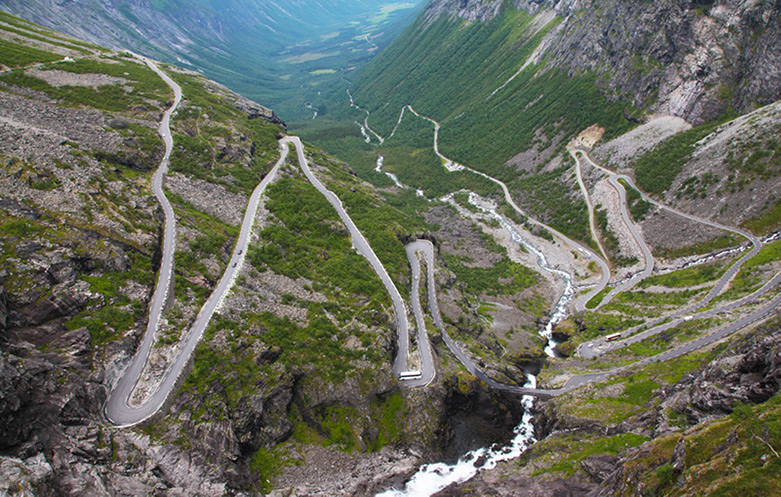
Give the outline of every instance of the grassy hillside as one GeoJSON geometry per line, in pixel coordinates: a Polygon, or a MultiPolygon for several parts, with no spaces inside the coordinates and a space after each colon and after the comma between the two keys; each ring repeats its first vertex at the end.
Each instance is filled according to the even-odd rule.
{"type": "MultiPolygon", "coordinates": [[[[525,208],[570,236],[587,241],[585,205],[573,191],[568,167],[563,167],[559,155],[570,138],[595,122],[606,128],[606,137],[617,136],[634,125],[624,118],[624,104],[608,102],[595,86],[595,77],[586,71],[575,74],[564,73],[544,61],[518,72],[546,34],[557,27],[561,19],[545,13],[534,16],[506,1],[499,16],[483,24],[442,17],[431,21],[422,14],[404,33],[365,67],[349,88],[357,105],[369,111],[369,125],[382,136],[388,137],[396,126],[402,108],[410,103],[417,112],[440,122],[439,150],[447,157],[506,181],[525,208]],[[541,173],[542,167],[553,159],[557,162],[541,173]],[[524,151],[532,151],[522,157],[514,158],[524,151]]],[[[365,113],[349,105],[346,84],[316,99],[328,107],[329,113],[312,121],[294,123],[302,134],[348,161],[363,178],[382,186],[388,180],[372,171],[378,154],[386,156],[386,170],[397,173],[403,183],[422,190],[432,198],[464,187],[495,195],[499,190],[474,175],[445,173],[433,150],[433,125],[406,112],[396,134],[379,147],[375,138],[368,145],[357,126],[365,120],[365,113]]]]}
{"type": "Polygon", "coordinates": [[[244,95],[272,107],[287,120],[312,116],[305,104],[324,88],[341,80],[344,74],[363,64],[400,33],[411,20],[420,2],[395,2],[391,0],[336,0],[324,2],[297,1],[280,4],[255,0],[203,1],[159,0],[152,2],[111,2],[62,5],[41,0],[32,2],[8,0],[0,8],[55,29],[84,36],[108,46],[125,48],[198,71],[244,95]]]}
{"type": "Polygon", "coordinates": [[[502,164],[516,154],[534,146],[541,151],[596,122],[607,128],[610,136],[629,128],[630,124],[623,118],[621,105],[609,104],[594,86],[594,78],[587,73],[572,75],[532,64],[503,89],[492,94],[520,68],[547,32],[560,21],[557,17],[540,27],[541,20],[511,6],[508,1],[500,16],[485,24],[440,18],[428,25],[422,16],[384,52],[371,62],[356,80],[354,94],[357,102],[372,112],[370,123],[382,134],[389,134],[403,105],[412,104],[419,112],[442,122],[441,149],[444,154],[458,161],[507,179],[502,164]]]}

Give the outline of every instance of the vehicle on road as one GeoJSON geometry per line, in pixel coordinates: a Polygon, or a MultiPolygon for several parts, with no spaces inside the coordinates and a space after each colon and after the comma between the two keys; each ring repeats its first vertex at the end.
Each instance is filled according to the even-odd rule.
{"type": "Polygon", "coordinates": [[[605,337],[605,341],[608,342],[617,340],[621,338],[621,333],[619,332],[620,333],[615,333],[608,335],[605,337]]]}
{"type": "Polygon", "coordinates": [[[401,381],[408,380],[419,379],[423,376],[422,375],[421,371],[417,370],[419,371],[412,371],[400,372],[398,375],[398,379],[401,381]]]}

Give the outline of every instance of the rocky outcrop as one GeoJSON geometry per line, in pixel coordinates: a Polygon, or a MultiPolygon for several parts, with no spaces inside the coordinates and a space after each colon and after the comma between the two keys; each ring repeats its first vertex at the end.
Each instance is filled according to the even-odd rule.
{"type": "MultiPolygon", "coordinates": [[[[685,375],[676,384],[656,390],[643,411],[617,424],[587,421],[565,414],[567,405],[558,406],[564,400],[548,401],[535,416],[535,435],[538,440],[551,436],[553,440],[539,454],[535,445],[517,462],[501,463],[496,469],[480,473],[466,484],[454,485],[439,493],[439,497],[462,496],[492,496],[559,495],[583,496],[612,495],[647,495],[639,483],[644,472],[654,473],[657,467],[669,464],[674,475],[680,475],[687,463],[685,436],[699,430],[707,431],[710,422],[721,419],[740,404],[754,405],[765,402],[781,390],[781,353],[778,346],[778,332],[781,323],[777,320],[735,341],[706,365],[685,375]],[[629,433],[647,435],[651,440],[635,449],[629,449],[617,455],[595,454],[583,459],[572,477],[559,478],[539,470],[535,463],[537,456],[549,461],[565,459],[573,454],[568,441],[581,439],[590,440],[629,433]],[[686,417],[688,430],[682,430],[671,425],[670,416],[677,415],[686,417]],[[655,442],[681,436],[676,444],[664,450],[662,457],[655,442]]],[[[734,432],[720,448],[725,449],[738,442],[734,432]]]]}
{"type": "Polygon", "coordinates": [[[4,288],[0,286],[0,334],[5,330],[6,326],[8,313],[7,300],[7,296],[4,288]]]}
{"type": "Polygon", "coordinates": [[[731,354],[725,354],[712,362],[697,375],[692,375],[663,392],[660,396],[664,399],[661,406],[685,416],[690,425],[713,419],[730,413],[737,404],[753,404],[765,402],[781,389],[781,352],[776,335],[755,337],[733,350],[731,354]]]}
{"type": "Polygon", "coordinates": [[[47,497],[57,495],[51,485],[53,474],[52,466],[45,460],[44,454],[40,453],[25,460],[0,456],[0,473],[3,477],[0,481],[0,492],[6,495],[15,495],[21,497],[47,497]]]}

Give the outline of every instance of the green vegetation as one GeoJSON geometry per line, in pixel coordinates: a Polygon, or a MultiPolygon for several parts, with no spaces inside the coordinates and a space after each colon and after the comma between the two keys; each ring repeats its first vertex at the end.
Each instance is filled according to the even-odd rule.
{"type": "Polygon", "coordinates": [[[727,290],[714,299],[714,303],[732,300],[750,293],[760,288],[768,278],[763,276],[763,269],[773,262],[781,260],[781,241],[775,241],[763,247],[758,254],[750,259],[743,265],[738,273],[731,282],[727,290]]]}
{"type": "MultiPolygon", "coordinates": [[[[228,224],[213,216],[202,212],[179,196],[167,190],[166,195],[174,208],[179,225],[200,233],[188,241],[190,251],[178,250],[175,255],[175,264],[177,271],[189,277],[201,275],[208,277],[217,278],[219,274],[213,274],[204,263],[205,258],[214,257],[220,267],[220,272],[224,269],[235,239],[239,233],[239,228],[228,224]]],[[[196,287],[200,293],[203,287],[196,287]]]]}
{"type": "Polygon", "coordinates": [[[643,320],[618,315],[610,313],[593,312],[589,312],[578,318],[579,330],[578,339],[582,341],[588,341],[606,335],[622,331],[638,325],[642,324],[643,320]]]}
{"type": "Polygon", "coordinates": [[[310,184],[286,176],[267,189],[268,199],[266,205],[282,223],[267,227],[259,233],[264,244],[250,248],[248,261],[259,270],[269,269],[294,279],[301,277],[314,279],[317,274],[323,282],[328,282],[350,293],[361,293],[383,301],[386,297],[384,287],[371,269],[366,259],[351,250],[351,242],[335,211],[325,198],[310,184]]]}
{"type": "Polygon", "coordinates": [[[642,221],[653,205],[651,203],[643,199],[639,191],[632,187],[623,179],[617,180],[624,186],[627,196],[627,202],[630,214],[635,221],[642,221]]]}
{"type": "Polygon", "coordinates": [[[762,248],[758,254],[747,261],[741,269],[741,272],[748,272],[753,270],[753,269],[781,259],[781,240],[778,240],[762,247],[762,248]]]}
{"type": "Polygon", "coordinates": [[[781,227],[781,201],[776,201],[774,205],[770,206],[761,214],[744,222],[742,226],[757,234],[762,234],[770,232],[781,227]]]}
{"type": "Polygon", "coordinates": [[[398,113],[405,104],[411,103],[416,110],[442,122],[441,149],[445,155],[505,180],[510,179],[510,171],[504,169],[503,163],[517,152],[538,145],[538,151],[549,147],[556,134],[572,135],[597,121],[608,128],[608,134],[628,127],[619,105],[608,104],[595,88],[593,76],[572,76],[552,70],[536,76],[539,67],[529,67],[498,93],[490,95],[517,71],[548,31],[561,21],[556,19],[536,33],[531,29],[533,17],[524,10],[515,8],[505,3],[501,14],[489,22],[468,24],[464,21],[441,18],[429,23],[421,17],[387,49],[371,61],[355,83],[356,101],[368,103],[373,123],[381,133],[387,136],[397,120],[398,113]]]}
{"type": "Polygon", "coordinates": [[[629,261],[630,260],[619,256],[620,249],[618,239],[615,233],[610,229],[607,215],[607,211],[602,205],[596,205],[594,211],[595,221],[602,235],[602,242],[605,249],[608,253],[614,264],[621,265],[629,261]]]}
{"type": "Polygon", "coordinates": [[[85,326],[90,332],[93,346],[98,347],[108,342],[122,337],[129,328],[142,320],[147,311],[142,303],[137,301],[130,302],[128,298],[119,290],[131,280],[145,285],[152,285],[154,278],[150,258],[140,253],[131,253],[128,271],[114,271],[104,270],[96,274],[83,274],[79,277],[90,284],[90,291],[103,296],[107,304],[96,308],[90,307],[73,316],[66,324],[69,329],[74,330],[85,326]]]}
{"type": "Polygon", "coordinates": [[[280,472],[283,466],[283,459],[279,449],[268,449],[261,446],[255,453],[250,460],[249,466],[251,471],[256,478],[255,488],[265,494],[269,492],[274,488],[271,482],[280,472]]]}
{"type": "Polygon", "coordinates": [[[407,111],[393,138],[389,139],[377,151],[385,156],[383,170],[396,173],[402,183],[422,190],[430,198],[437,198],[456,190],[467,189],[482,194],[496,193],[498,189],[496,185],[488,180],[467,171],[449,172],[444,168],[441,159],[434,153],[434,125],[427,121],[407,111]]]}
{"type": "Polygon", "coordinates": [[[763,132],[762,136],[745,137],[741,136],[734,141],[725,159],[725,164],[730,172],[722,189],[732,193],[742,189],[752,181],[757,180],[766,181],[779,175],[781,171],[781,141],[777,138],[781,130],[781,126],[777,123],[763,132]]]}
{"type": "Polygon", "coordinates": [[[443,254],[444,258],[448,268],[454,272],[459,282],[465,286],[465,290],[471,294],[476,295],[486,294],[491,296],[502,295],[513,295],[536,284],[537,280],[536,273],[530,269],[520,264],[512,262],[505,258],[491,267],[471,267],[464,264],[470,262],[468,258],[443,254]]]}
{"type": "Polygon", "coordinates": [[[576,435],[558,438],[544,450],[566,450],[568,455],[551,466],[537,470],[536,474],[552,472],[563,473],[562,477],[571,477],[580,467],[580,463],[589,456],[596,455],[615,455],[629,448],[639,446],[650,439],[647,437],[630,433],[625,433],[609,437],[584,440],[576,435]]]}
{"type": "Polygon", "coordinates": [[[706,423],[683,434],[674,434],[651,441],[643,452],[627,461],[628,468],[650,495],[682,496],[687,495],[704,495],[724,497],[740,497],[748,495],[775,495],[781,492],[781,481],[778,477],[781,466],[781,459],[777,454],[781,444],[781,403],[777,394],[767,402],[753,406],[737,405],[729,416],[711,423],[706,423]],[[674,449],[679,443],[685,445],[685,458],[676,466],[672,465],[674,449]],[[679,480],[687,482],[683,487],[674,484],[679,480]]]}
{"type": "Polygon", "coordinates": [[[61,55],[41,50],[5,40],[0,39],[0,64],[12,68],[27,66],[38,63],[45,63],[60,60],[64,57],[61,55]]]}
{"type": "Polygon", "coordinates": [[[698,285],[714,281],[721,277],[726,271],[730,264],[723,264],[721,265],[712,265],[693,267],[671,272],[666,274],[650,276],[639,283],[638,287],[645,288],[657,285],[672,288],[678,288],[698,285]]]}
{"type": "Polygon", "coordinates": [[[562,166],[551,171],[545,171],[532,175],[526,175],[514,178],[507,186],[513,191],[518,191],[533,200],[529,205],[530,214],[537,217],[569,237],[593,245],[594,243],[590,236],[587,204],[581,196],[575,196],[568,185],[564,181],[565,175],[571,170],[566,166],[562,166]]]}
{"type": "Polygon", "coordinates": [[[715,319],[700,319],[681,323],[675,327],[648,338],[640,342],[628,346],[626,349],[635,355],[646,357],[655,355],[670,349],[672,346],[692,340],[698,337],[702,331],[708,330],[714,327],[719,321],[715,319]]]}
{"type": "Polygon", "coordinates": [[[711,172],[709,171],[699,176],[693,176],[688,178],[682,182],[676,195],[676,198],[686,197],[693,198],[699,198],[703,199],[707,197],[707,193],[709,186],[719,183],[719,177],[711,172]]]}
{"type": "Polygon", "coordinates": [[[398,234],[420,232],[429,230],[430,226],[426,225],[421,215],[413,210],[429,204],[424,200],[416,199],[402,210],[395,209],[390,205],[398,205],[401,200],[414,198],[414,191],[399,197],[388,195],[389,202],[385,203],[375,197],[372,190],[370,190],[345,169],[344,165],[331,159],[321,151],[307,144],[307,150],[311,152],[311,160],[319,166],[328,168],[328,175],[334,180],[325,182],[327,187],[339,197],[348,213],[367,240],[395,283],[401,287],[405,284],[408,271],[408,264],[403,244],[399,238],[398,234]],[[410,212],[406,216],[403,212],[410,212]]]}
{"type": "MultiPolygon", "coordinates": [[[[624,118],[622,105],[608,103],[595,86],[595,76],[587,74],[573,75],[532,65],[516,76],[502,91],[494,92],[517,71],[551,28],[561,21],[557,18],[540,29],[528,12],[505,1],[501,15],[484,23],[468,23],[443,17],[430,23],[421,18],[390,46],[369,63],[351,89],[357,103],[371,110],[370,125],[386,138],[390,135],[404,106],[410,103],[418,111],[441,122],[439,149],[448,157],[503,180],[531,213],[572,238],[585,241],[589,239],[586,206],[580,196],[573,195],[567,179],[568,167],[532,174],[526,170],[507,166],[505,162],[521,151],[532,148],[540,152],[562,152],[568,137],[597,122],[607,128],[607,139],[627,130],[633,125],[624,118]]],[[[406,112],[395,135],[379,147],[386,158],[386,167],[397,173],[403,183],[423,189],[429,197],[466,188],[485,194],[497,192],[496,187],[477,177],[462,173],[445,173],[431,150],[432,125],[424,120],[414,126],[410,112],[406,112]]],[[[336,110],[327,118],[347,133],[328,135],[325,122],[301,123],[303,134],[349,162],[361,177],[382,186],[390,185],[390,181],[373,171],[376,155],[371,146],[360,140],[354,121],[362,122],[365,116],[348,105],[344,89],[329,95],[329,108],[336,110]]]]}
{"type": "Polygon", "coordinates": [[[613,396],[599,396],[595,398],[568,398],[565,404],[560,403],[559,408],[563,413],[585,419],[612,425],[617,424],[642,411],[644,406],[650,401],[653,391],[659,387],[658,383],[649,377],[647,373],[637,373],[626,376],[619,377],[608,382],[608,385],[623,385],[622,394],[613,396]]]}
{"type": "MultiPolygon", "coordinates": [[[[169,98],[169,89],[157,75],[144,65],[115,56],[112,63],[83,59],[60,63],[54,66],[59,70],[83,74],[89,73],[110,75],[128,80],[127,84],[107,84],[96,88],[77,86],[53,86],[41,79],[26,75],[21,69],[0,75],[0,80],[8,84],[43,92],[53,99],[59,100],[68,105],[85,106],[107,111],[126,112],[137,106],[148,105],[148,99],[163,103],[169,98]],[[130,86],[132,90],[126,90],[124,86],[130,86]]],[[[51,66],[44,66],[44,70],[51,66]]]]}
{"type": "Polygon", "coordinates": [[[175,136],[173,152],[171,158],[171,169],[191,177],[202,179],[225,186],[229,191],[250,194],[279,157],[277,135],[281,128],[262,119],[250,119],[224,96],[208,87],[209,83],[201,77],[172,72],[171,76],[182,88],[185,98],[173,122],[175,136]],[[225,144],[218,147],[217,143],[225,144]]]}
{"type": "Polygon", "coordinates": [[[612,289],[611,287],[606,287],[599,292],[590,299],[586,304],[586,309],[596,309],[612,289]]]}
{"type": "Polygon", "coordinates": [[[641,156],[632,164],[639,187],[645,191],[659,195],[663,194],[671,185],[691,156],[697,142],[714,131],[719,123],[717,122],[698,126],[686,131],[677,134],[669,138],[641,156]]]}
{"type": "Polygon", "coordinates": [[[664,292],[651,292],[640,290],[622,292],[615,296],[613,300],[601,309],[605,312],[617,311],[629,315],[658,316],[664,311],[676,309],[689,303],[696,297],[707,291],[703,289],[689,289],[687,290],[664,292]]]}

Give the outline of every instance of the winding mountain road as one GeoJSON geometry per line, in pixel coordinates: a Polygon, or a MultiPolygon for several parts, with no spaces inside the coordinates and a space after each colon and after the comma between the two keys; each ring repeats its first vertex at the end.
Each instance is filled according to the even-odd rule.
{"type": "Polygon", "coordinates": [[[547,230],[559,239],[565,245],[577,251],[586,258],[595,262],[599,265],[601,274],[600,280],[592,290],[575,300],[575,307],[578,312],[586,310],[585,304],[606,287],[610,279],[611,273],[607,262],[591,249],[571,239],[555,229],[533,218],[516,204],[510,193],[509,189],[505,183],[498,179],[453,161],[440,153],[438,146],[438,136],[441,125],[435,120],[418,113],[411,105],[407,105],[410,111],[420,118],[431,122],[434,126],[434,152],[443,161],[445,169],[451,172],[465,170],[482,177],[496,184],[502,189],[506,202],[519,214],[524,217],[532,224],[547,230]]]}
{"type": "MultiPolygon", "coordinates": [[[[295,146],[299,163],[306,177],[327,199],[349,230],[356,251],[367,259],[389,292],[394,306],[399,351],[392,370],[397,375],[407,370],[409,347],[407,312],[400,294],[369,244],[346,212],[339,198],[322,184],[312,172],[303,151],[303,145],[298,137],[288,136],[280,140],[281,158],[252,193],[237,242],[225,272],[211,295],[201,310],[183,342],[180,350],[155,391],[144,403],[138,406],[130,405],[130,397],[145,367],[170,286],[174,247],[173,238],[164,238],[164,261],[168,259],[169,264],[162,263],[157,287],[150,310],[150,320],[141,346],[109,396],[105,409],[106,418],[114,424],[122,427],[133,426],[151,417],[160,410],[175,387],[215,311],[220,308],[242,266],[250,240],[258,206],[267,186],[274,180],[280,167],[287,158],[289,145],[295,146]]],[[[167,169],[168,152],[153,182],[163,199],[168,203],[162,192],[162,179],[167,169]]],[[[161,124],[161,133],[166,139],[167,151],[172,145],[167,118],[161,124]]],[[[172,210],[166,213],[166,231],[175,232],[175,222],[172,210]]],[[[433,360],[424,361],[424,375],[432,379],[434,374],[433,360]]],[[[426,339],[422,348],[430,347],[426,339]]]]}
{"type": "MultiPolygon", "coordinates": [[[[619,203],[622,219],[634,240],[643,253],[645,265],[643,270],[610,290],[593,310],[598,310],[609,302],[617,295],[632,288],[638,283],[652,274],[655,262],[650,249],[630,217],[628,210],[626,189],[617,180],[614,174],[609,174],[608,179],[610,185],[619,194],[619,203]]],[[[584,155],[582,149],[570,148],[569,152],[576,162],[577,177],[589,208],[591,227],[594,238],[598,239],[593,227],[593,208],[586,188],[582,178],[582,164],[579,154],[584,155]]],[[[604,249],[600,242],[600,247],[605,255],[604,249]]]]}
{"type": "Polygon", "coordinates": [[[581,164],[575,153],[574,154],[571,150],[570,153],[576,162],[576,178],[586,203],[589,217],[589,227],[591,232],[592,238],[597,244],[605,260],[608,261],[607,253],[602,243],[596,228],[596,222],[593,204],[587,188],[583,179],[583,176],[581,164]]]}
{"type": "MultiPolygon", "coordinates": [[[[150,305],[148,323],[140,346],[108,396],[104,409],[107,420],[120,427],[134,426],[148,419],[160,411],[178,382],[213,315],[222,305],[242,267],[251,238],[258,206],[267,186],[273,181],[288,155],[290,144],[296,148],[298,162],[307,178],[335,209],[350,233],[355,250],[366,258],[390,294],[394,309],[398,346],[398,353],[392,369],[396,375],[406,372],[409,359],[409,345],[407,311],[401,296],[381,262],[345,210],[339,198],[322,184],[312,172],[304,153],[304,146],[298,137],[288,136],[280,140],[281,155],[276,164],[257,186],[251,195],[231,258],[219,282],[203,306],[181,344],[176,356],[152,394],[140,405],[132,405],[130,399],[146,366],[166,303],[172,296],[172,289],[176,226],[174,211],[163,190],[164,178],[167,172],[173,145],[169,121],[182,99],[182,89],[151,60],[138,56],[173,89],[175,97],[172,105],[164,114],[158,129],[166,148],[165,154],[152,180],[152,191],[162,206],[164,215],[164,233],[162,245],[162,258],[156,286],[150,305]]],[[[426,384],[433,379],[435,372],[428,337],[421,341],[422,374],[420,380],[407,382],[413,386],[426,384]]],[[[421,330],[425,337],[425,325],[421,330]]]]}
{"type": "Polygon", "coordinates": [[[159,126],[159,131],[165,142],[166,152],[160,166],[153,177],[152,188],[164,211],[165,227],[162,252],[163,256],[159,271],[157,285],[150,305],[148,325],[141,344],[131,362],[110,393],[105,406],[105,415],[108,420],[117,426],[131,426],[146,420],[160,410],[178,381],[215,311],[219,309],[241,268],[250,240],[258,206],[265,189],[273,180],[288,154],[287,145],[282,143],[280,159],[254,190],[250,198],[234,250],[224,273],[210,296],[200,311],[181,345],[176,357],[152,395],[142,405],[130,405],[130,397],[145,367],[153,344],[165,303],[172,293],[173,267],[176,224],[173,210],[163,191],[163,180],[167,171],[173,144],[170,128],[170,117],[182,99],[181,89],[149,59],[143,59],[175,92],[174,104],[166,112],[159,126]]]}
{"type": "Polygon", "coordinates": [[[173,103],[165,112],[157,130],[165,142],[165,154],[152,180],[152,191],[163,209],[164,219],[164,232],[162,246],[162,257],[157,282],[150,306],[147,328],[142,341],[132,361],[110,393],[105,408],[106,417],[114,424],[122,426],[133,425],[147,418],[156,412],[164,402],[167,395],[153,395],[150,401],[139,407],[130,407],[129,402],[130,396],[145,367],[159,324],[163,309],[169,298],[173,276],[174,255],[176,228],[173,208],[163,192],[163,180],[166,174],[173,145],[170,129],[170,118],[182,100],[182,92],[180,87],[150,60],[140,58],[173,89],[175,97],[173,103]]]}
{"type": "MultiPolygon", "coordinates": [[[[607,173],[611,185],[619,194],[623,220],[637,243],[642,249],[645,260],[644,270],[620,285],[606,297],[607,301],[614,295],[635,285],[653,271],[654,259],[649,247],[629,216],[626,198],[626,191],[618,180],[622,179],[642,194],[644,199],[660,207],[690,220],[739,234],[749,239],[753,245],[753,249],[727,271],[712,290],[700,301],[669,316],[651,323],[651,328],[624,341],[611,343],[609,347],[605,347],[604,338],[581,346],[578,351],[585,357],[595,357],[611,350],[635,343],[678,325],[685,320],[709,317],[735,309],[761,297],[781,281],[781,272],[760,289],[748,296],[715,309],[702,312],[692,317],[686,316],[706,306],[718,295],[737,273],[742,265],[760,251],[761,243],[759,239],[744,231],[690,215],[664,205],[648,197],[637,188],[630,177],[619,175],[596,164],[591,160],[585,149],[574,148],[570,151],[576,160],[579,172],[582,165],[577,151],[595,167],[607,173]],[[672,321],[665,323],[661,322],[672,317],[672,321]]],[[[514,393],[541,396],[557,396],[573,390],[587,383],[604,379],[627,369],[652,362],[669,360],[713,343],[767,316],[778,309],[781,299],[780,295],[734,322],[716,329],[701,337],[631,365],[599,373],[591,373],[572,376],[563,387],[556,389],[529,388],[503,384],[488,377],[471,359],[448,334],[442,322],[437,303],[433,269],[434,265],[433,247],[429,242],[417,241],[414,253],[423,252],[427,263],[429,287],[429,309],[445,343],[454,355],[469,372],[493,388],[514,393]]],[[[417,113],[412,106],[406,105],[400,114],[398,125],[403,117],[404,110],[408,109],[417,116],[432,123],[435,131],[434,150],[448,171],[466,170],[490,180],[501,187],[508,204],[534,224],[549,230],[567,244],[590,256],[601,265],[603,278],[597,287],[576,301],[576,310],[584,311],[586,302],[605,288],[610,277],[610,272],[606,262],[591,250],[571,240],[556,230],[530,217],[513,200],[506,184],[495,178],[452,161],[439,152],[438,145],[439,122],[417,113]]],[[[417,279],[420,269],[410,260],[413,270],[413,278],[417,279]]],[[[420,307],[413,309],[417,316],[420,307]]],[[[581,188],[585,188],[580,175],[581,188]]]]}
{"type": "MultiPolygon", "coordinates": [[[[409,340],[407,314],[406,306],[398,290],[384,267],[365,238],[349,216],[345,210],[340,199],[323,185],[312,172],[303,151],[303,145],[298,137],[289,136],[282,139],[281,143],[291,143],[296,146],[298,161],[308,180],[329,202],[336,210],[341,220],[347,227],[356,251],[366,258],[383,283],[391,298],[394,309],[398,348],[393,367],[393,371],[396,376],[408,371],[409,353],[409,340]]],[[[433,364],[430,372],[433,376],[433,364]]],[[[429,373],[423,370],[424,376],[429,373]]]]}
{"type": "MultiPolygon", "coordinates": [[[[619,192],[624,194],[621,199],[622,215],[633,236],[644,248],[644,256],[652,258],[650,251],[628,216],[626,205],[626,195],[625,190],[619,180],[623,180],[631,187],[638,191],[643,199],[662,209],[689,220],[740,235],[748,239],[752,244],[752,249],[726,271],[704,298],[669,315],[649,323],[650,329],[633,336],[639,327],[634,327],[620,333],[620,338],[631,337],[620,341],[606,342],[604,337],[582,344],[578,347],[578,353],[585,358],[596,357],[604,353],[632,344],[678,325],[683,321],[682,316],[690,315],[694,318],[707,317],[711,315],[707,313],[694,314],[700,309],[706,306],[721,293],[746,262],[759,253],[762,244],[759,238],[745,231],[683,212],[663,204],[648,196],[637,187],[630,176],[618,174],[595,163],[589,156],[586,149],[575,147],[570,151],[575,157],[577,153],[592,166],[607,174],[611,183],[619,192]],[[672,320],[666,324],[660,324],[665,320],[672,320]]],[[[625,291],[650,274],[649,264],[646,264],[646,269],[628,281],[610,291],[598,308],[605,304],[621,291],[625,291]]],[[[775,284],[776,278],[774,278],[758,292],[765,293],[775,284]]],[[[730,305],[719,308],[718,312],[722,312],[730,305]]]]}
{"type": "MultiPolygon", "coordinates": [[[[551,389],[522,387],[500,383],[487,376],[448,334],[444,326],[438,306],[434,273],[434,254],[433,245],[426,240],[414,241],[414,254],[422,253],[427,263],[429,310],[442,336],[445,343],[453,354],[469,372],[492,388],[522,395],[532,395],[544,397],[553,397],[567,393],[585,384],[605,379],[628,369],[654,362],[666,361],[689,353],[714,343],[776,312],[781,304],[781,294],[738,320],[718,328],[705,335],[658,354],[628,365],[603,372],[574,375],[560,388],[551,389]]],[[[698,318],[711,317],[747,304],[765,294],[772,288],[781,283],[781,271],[775,277],[760,289],[750,295],[716,309],[712,309],[699,314],[698,318]]],[[[680,324],[682,320],[676,322],[666,323],[632,338],[632,342],[626,344],[635,343],[648,337],[680,324]]],[[[413,278],[418,280],[420,267],[413,265],[413,278]]]]}
{"type": "MultiPolygon", "coordinates": [[[[435,369],[433,359],[433,354],[425,323],[424,315],[420,302],[420,284],[421,276],[419,254],[427,258],[427,269],[432,267],[428,261],[431,256],[426,251],[434,248],[428,240],[418,240],[407,244],[405,248],[412,272],[412,280],[410,302],[418,331],[417,344],[421,363],[420,378],[405,380],[406,384],[414,387],[427,385],[435,378],[435,369]]],[[[430,270],[427,276],[429,303],[430,307],[433,298],[436,306],[436,290],[433,278],[433,271],[430,270]]],[[[437,325],[441,330],[441,317],[431,311],[437,325]]]]}
{"type": "MultiPolygon", "coordinates": [[[[392,300],[398,344],[398,350],[392,369],[397,378],[409,372],[409,337],[406,307],[400,293],[368,242],[346,212],[340,199],[323,185],[313,173],[305,156],[303,144],[297,136],[287,136],[280,140],[281,156],[277,163],[256,187],[250,198],[235,247],[224,274],[202,308],[184,339],[175,359],[150,397],[139,405],[131,405],[130,399],[147,363],[165,305],[172,296],[172,285],[176,228],[173,208],[163,192],[164,178],[167,172],[173,145],[169,121],[182,99],[182,89],[150,60],[139,57],[173,89],[175,97],[173,103],[165,112],[158,129],[165,143],[165,154],[152,180],[152,191],[162,206],[164,217],[163,254],[154,293],[150,305],[148,325],[138,350],[110,393],[105,406],[105,417],[116,426],[126,427],[136,425],[160,411],[178,382],[213,315],[221,306],[242,266],[250,240],[258,206],[267,186],[272,182],[286,159],[291,145],[295,147],[299,164],[306,177],[334,208],[349,231],[355,250],[366,258],[383,283],[392,300]]],[[[434,275],[434,253],[432,243],[422,240],[408,245],[407,253],[413,273],[412,304],[418,327],[419,373],[403,380],[407,386],[425,386],[433,380],[435,373],[432,352],[419,299],[420,267],[418,255],[422,254],[427,263],[429,310],[446,344],[467,370],[493,388],[516,393],[543,396],[559,395],[586,383],[617,373],[625,367],[608,372],[573,376],[561,389],[528,388],[502,384],[488,377],[460,348],[446,331],[438,308],[434,275]]],[[[406,106],[416,115],[433,123],[435,127],[434,149],[449,171],[466,170],[490,180],[501,187],[509,204],[532,223],[549,230],[565,244],[591,256],[602,267],[602,280],[593,291],[581,298],[583,304],[606,286],[610,273],[606,262],[592,251],[555,230],[529,217],[513,200],[506,184],[485,174],[453,162],[438,152],[439,123],[417,113],[411,106],[406,106]]],[[[638,363],[669,359],[709,344],[766,316],[777,308],[781,299],[779,294],[771,301],[741,319],[695,340],[638,363]]],[[[648,201],[690,219],[746,236],[755,244],[753,250],[731,267],[705,299],[675,315],[680,315],[703,307],[713,299],[737,272],[742,264],[757,253],[761,244],[757,238],[742,231],[688,215],[662,205],[642,194],[648,201]]],[[[781,281],[780,273],[757,292],[738,301],[698,314],[704,317],[737,307],[763,295],[781,281]]],[[[675,325],[667,322],[629,339],[637,341],[675,325]]],[[[634,188],[631,178],[616,175],[612,173],[611,179],[625,179],[634,188]]],[[[611,347],[627,345],[628,339],[611,347]]],[[[600,350],[592,344],[589,349],[600,350]]]]}

